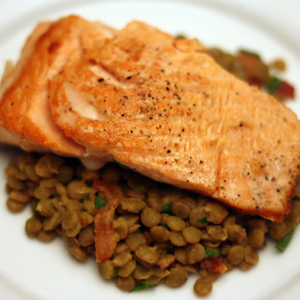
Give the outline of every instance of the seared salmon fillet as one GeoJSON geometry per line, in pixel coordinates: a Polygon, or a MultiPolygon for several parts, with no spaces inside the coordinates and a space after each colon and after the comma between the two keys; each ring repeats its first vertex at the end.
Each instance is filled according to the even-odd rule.
{"type": "Polygon", "coordinates": [[[0,92],[0,142],[12,145],[17,145],[28,151],[33,151],[52,152],[63,155],[80,157],[85,155],[85,149],[70,138],[65,136],[61,129],[56,125],[52,118],[51,111],[48,98],[52,79],[55,75],[63,71],[65,65],[78,59],[83,55],[86,48],[92,48],[94,43],[113,34],[113,30],[99,23],[92,23],[75,16],[70,16],[54,22],[46,22],[38,25],[28,39],[22,51],[20,59],[14,68],[5,77],[2,82],[0,92]]]}
{"type": "Polygon", "coordinates": [[[207,54],[204,47],[196,41],[186,40],[175,40],[172,36],[141,22],[134,21],[87,52],[85,58],[65,67],[63,72],[56,75],[51,84],[50,101],[54,120],[64,133],[86,149],[90,155],[97,155],[101,161],[116,161],[133,169],[155,180],[167,183],[205,195],[210,196],[234,209],[249,214],[256,214],[272,221],[281,221],[289,212],[300,165],[300,123],[294,113],[272,97],[239,80],[224,70],[207,54]]]}

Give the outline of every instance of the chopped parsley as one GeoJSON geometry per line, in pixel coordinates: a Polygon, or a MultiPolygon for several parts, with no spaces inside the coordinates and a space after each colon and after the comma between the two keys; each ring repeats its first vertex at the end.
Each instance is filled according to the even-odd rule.
{"type": "Polygon", "coordinates": [[[95,207],[96,209],[99,208],[106,206],[107,202],[106,200],[99,195],[97,195],[97,197],[95,199],[95,207]]]}
{"type": "Polygon", "coordinates": [[[219,252],[208,248],[205,248],[205,255],[204,259],[215,256],[219,256],[220,254],[219,252]]]}
{"type": "Polygon", "coordinates": [[[199,221],[200,223],[205,224],[207,223],[207,217],[202,217],[204,218],[200,218],[199,221]]]}
{"type": "Polygon", "coordinates": [[[112,278],[116,278],[118,275],[118,269],[116,269],[115,268],[114,273],[112,278]]]}
{"type": "Polygon", "coordinates": [[[287,247],[294,233],[295,227],[296,226],[292,226],[292,231],[285,235],[275,246],[281,253],[284,252],[284,251],[287,247]]]}
{"type": "Polygon", "coordinates": [[[38,202],[36,202],[36,204],[34,206],[34,214],[37,214],[37,208],[38,202]]]}
{"type": "Polygon", "coordinates": [[[278,89],[282,82],[278,77],[274,76],[272,76],[270,80],[266,83],[266,88],[268,92],[269,93],[271,94],[278,89]]]}
{"type": "Polygon", "coordinates": [[[135,286],[131,291],[136,291],[145,289],[151,287],[155,287],[158,285],[154,284],[139,284],[135,286]]]}
{"type": "Polygon", "coordinates": [[[243,49],[240,49],[239,52],[244,53],[248,55],[251,55],[256,57],[260,59],[260,55],[258,53],[251,51],[243,49]]]}
{"type": "Polygon", "coordinates": [[[168,204],[164,205],[162,210],[161,213],[166,214],[172,214],[171,208],[172,204],[168,204]]]}

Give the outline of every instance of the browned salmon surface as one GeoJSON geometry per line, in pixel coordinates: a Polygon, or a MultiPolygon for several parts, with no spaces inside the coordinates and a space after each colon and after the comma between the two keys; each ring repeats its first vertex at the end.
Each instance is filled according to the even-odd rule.
{"type": "Polygon", "coordinates": [[[92,23],[75,16],[70,16],[54,22],[41,23],[32,33],[24,47],[19,61],[11,72],[3,79],[0,91],[0,142],[19,146],[28,151],[50,151],[63,155],[85,158],[96,158],[93,168],[115,160],[155,180],[164,182],[214,198],[234,209],[250,214],[256,214],[274,221],[281,221],[290,210],[290,203],[294,193],[296,181],[300,170],[300,124],[295,114],[272,97],[237,79],[221,68],[206,52],[206,48],[196,40],[175,40],[172,36],[144,23],[135,21],[128,24],[124,29],[117,31],[100,23],[92,23]]]}
{"type": "Polygon", "coordinates": [[[8,144],[21,146],[24,150],[47,151],[51,151],[62,155],[81,156],[85,155],[85,149],[63,134],[61,130],[55,123],[52,118],[48,99],[52,77],[63,71],[65,65],[79,59],[84,52],[86,48],[92,48],[94,43],[113,33],[113,30],[99,23],[92,23],[75,16],[70,16],[59,20],[56,22],[47,22],[39,24],[29,37],[22,51],[20,59],[13,70],[6,76],[2,83],[0,93],[0,142],[8,144]]]}
{"type": "Polygon", "coordinates": [[[141,22],[132,22],[114,36],[88,52],[85,58],[65,68],[63,73],[57,75],[52,83],[51,92],[51,104],[54,120],[66,135],[85,147],[90,154],[98,155],[99,159],[106,161],[115,160],[151,178],[212,197],[239,211],[251,214],[257,214],[270,220],[281,221],[290,210],[290,203],[299,171],[300,159],[300,124],[295,114],[272,97],[237,79],[222,69],[205,52],[205,48],[196,41],[177,41],[171,36],[141,22]]]}

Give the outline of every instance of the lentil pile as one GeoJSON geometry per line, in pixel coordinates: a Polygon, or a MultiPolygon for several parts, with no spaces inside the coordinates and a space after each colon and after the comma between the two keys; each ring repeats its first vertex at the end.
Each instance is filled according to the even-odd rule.
{"type": "Polygon", "coordinates": [[[103,278],[107,280],[115,280],[116,285],[123,291],[139,290],[163,283],[172,288],[180,287],[187,281],[189,272],[199,274],[199,278],[194,282],[194,290],[197,295],[204,296],[212,292],[212,285],[220,276],[236,267],[246,271],[258,263],[258,251],[265,247],[267,236],[279,242],[276,247],[282,252],[300,218],[300,199],[296,198],[292,201],[292,211],[282,223],[273,223],[258,217],[243,215],[229,210],[218,202],[168,185],[155,182],[115,163],[109,164],[99,171],[89,171],[76,160],[68,159],[50,154],[38,155],[23,153],[13,158],[5,170],[8,177],[6,188],[8,193],[7,206],[9,210],[16,213],[22,211],[27,204],[31,205],[32,217],[27,220],[25,227],[27,235],[32,238],[37,238],[44,242],[49,242],[59,235],[68,244],[70,254],[79,261],[86,261],[88,254],[96,257],[98,269],[103,278]]]}

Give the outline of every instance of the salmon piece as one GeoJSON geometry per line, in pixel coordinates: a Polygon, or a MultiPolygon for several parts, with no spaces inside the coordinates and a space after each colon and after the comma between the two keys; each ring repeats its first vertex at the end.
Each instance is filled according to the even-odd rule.
{"type": "Polygon", "coordinates": [[[0,142],[10,145],[17,145],[28,151],[53,152],[61,155],[81,157],[86,154],[85,148],[77,144],[73,139],[66,137],[62,131],[55,123],[52,118],[51,111],[48,98],[52,79],[55,75],[63,71],[65,65],[73,62],[81,58],[84,54],[86,48],[93,47],[94,43],[100,42],[108,36],[112,36],[113,30],[99,23],[88,22],[76,16],[70,16],[61,19],[56,22],[45,22],[38,25],[28,39],[22,51],[20,59],[16,65],[3,79],[1,83],[0,98],[0,142]]]}
{"type": "Polygon", "coordinates": [[[272,97],[239,80],[224,70],[206,53],[206,48],[196,41],[177,41],[172,36],[144,23],[135,21],[130,23],[122,30],[116,31],[115,36],[87,52],[85,59],[66,67],[64,72],[56,75],[51,86],[50,103],[54,120],[66,135],[85,147],[90,155],[97,155],[101,161],[117,161],[152,179],[212,197],[234,209],[249,214],[256,214],[272,221],[280,221],[289,213],[300,164],[300,123],[294,113],[272,97]]]}

